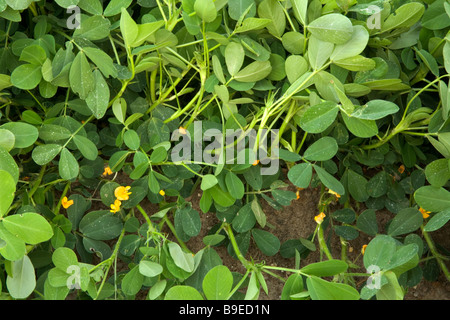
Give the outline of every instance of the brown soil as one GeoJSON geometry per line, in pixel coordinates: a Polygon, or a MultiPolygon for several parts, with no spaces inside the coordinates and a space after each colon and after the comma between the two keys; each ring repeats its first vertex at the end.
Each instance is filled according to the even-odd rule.
{"type": "MultiPolygon", "coordinates": [[[[264,201],[261,202],[267,218],[267,224],[274,228],[265,227],[264,229],[276,235],[282,243],[290,239],[306,238],[312,234],[316,226],[314,218],[319,212],[317,206],[320,194],[320,190],[312,188],[301,190],[300,199],[292,201],[291,205],[286,207],[279,211],[276,210],[264,201]]],[[[405,300],[450,300],[450,284],[441,273],[437,281],[431,282],[424,279],[416,286],[408,291],[405,296],[405,300]]],[[[211,228],[220,222],[214,213],[210,212],[203,214],[198,205],[201,195],[201,189],[188,199],[192,204],[193,208],[200,212],[202,224],[202,228],[200,234],[186,242],[189,249],[195,253],[204,248],[203,237],[207,235],[211,228]]],[[[252,242],[246,255],[246,259],[258,262],[263,262],[267,265],[289,268],[294,268],[294,258],[287,259],[282,257],[279,253],[270,257],[263,254],[252,242]]],[[[361,249],[363,245],[370,243],[371,237],[361,233],[358,238],[348,242],[348,258],[361,269],[351,269],[351,272],[366,272],[363,268],[361,249]]],[[[262,289],[259,300],[279,300],[281,295],[284,283],[277,278],[264,274],[269,291],[267,296],[262,289]]],[[[223,263],[232,271],[243,273],[246,272],[240,261],[230,256],[225,246],[218,246],[214,248],[221,258],[223,263]]],[[[445,249],[450,251],[450,224],[446,224],[443,228],[430,234],[434,241],[445,249]]],[[[385,210],[381,210],[377,212],[379,232],[383,234],[385,225],[394,215],[385,210]]],[[[339,238],[332,233],[330,249],[332,254],[335,258],[341,257],[341,246],[339,238]]],[[[301,266],[320,261],[318,248],[315,252],[311,252],[306,258],[301,260],[301,266]]],[[[158,210],[157,205],[144,201],[140,204],[150,215],[158,210]]],[[[117,179],[120,184],[132,182],[125,176],[117,179]]],[[[286,279],[291,273],[279,272],[273,272],[286,279]]],[[[136,299],[146,299],[146,292],[136,297],[136,299]]],[[[174,239],[170,234],[170,230],[162,230],[169,234],[169,238],[174,239]]],[[[363,285],[365,277],[356,284],[363,285]]],[[[358,212],[362,212],[365,208],[359,208],[358,212]]],[[[127,269],[126,263],[122,268],[127,269]]],[[[446,265],[450,268],[450,262],[446,265]]]]}
{"type": "MultiPolygon", "coordinates": [[[[290,205],[278,211],[267,204],[263,205],[263,209],[267,217],[267,222],[275,228],[264,228],[278,237],[281,243],[289,239],[306,238],[312,234],[316,226],[314,216],[318,214],[317,206],[320,194],[319,190],[310,188],[301,191],[301,196],[290,205]]],[[[450,300],[450,284],[442,274],[436,282],[430,282],[423,279],[419,284],[407,292],[404,299],[411,300],[450,300]]],[[[294,258],[290,259],[283,258],[279,253],[270,257],[266,256],[252,243],[245,259],[263,262],[267,265],[289,268],[294,268],[294,258]]],[[[197,252],[204,247],[202,239],[214,225],[220,222],[213,213],[201,214],[202,228],[200,235],[190,239],[186,244],[193,252],[197,252]]],[[[362,269],[352,269],[352,272],[366,272],[362,267],[361,247],[372,239],[361,232],[359,237],[352,241],[348,241],[348,258],[362,269]]],[[[281,295],[284,283],[275,277],[264,275],[269,289],[268,296],[262,289],[259,299],[264,300],[279,300],[281,295]]],[[[230,256],[225,246],[214,247],[226,266],[232,271],[243,273],[246,272],[240,261],[230,256]]],[[[432,235],[436,242],[448,250],[450,249],[450,239],[448,235],[450,231],[450,226],[448,225],[432,235]]],[[[390,213],[382,210],[377,212],[380,233],[384,233],[384,225],[394,216],[390,213]]],[[[338,236],[333,236],[331,240],[331,253],[335,258],[339,258],[341,254],[341,246],[338,236]]],[[[320,261],[318,249],[301,261],[301,267],[311,263],[320,261]]],[[[200,191],[193,194],[190,200],[194,208],[201,212],[197,205],[201,195],[200,191]]],[[[286,279],[291,273],[274,272],[286,279]]]]}

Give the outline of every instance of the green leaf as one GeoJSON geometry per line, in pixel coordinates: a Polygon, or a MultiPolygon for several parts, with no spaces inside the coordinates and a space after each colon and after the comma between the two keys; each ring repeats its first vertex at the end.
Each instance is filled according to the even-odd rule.
{"type": "Polygon", "coordinates": [[[194,288],[189,286],[183,285],[177,285],[172,287],[167,291],[167,292],[164,299],[167,300],[203,300],[203,298],[201,294],[194,288]]]}
{"type": "Polygon", "coordinates": [[[11,261],[15,261],[21,259],[26,253],[26,244],[22,239],[11,233],[3,226],[3,223],[0,223],[0,238],[6,242],[6,246],[0,248],[0,254],[7,260],[11,261]]]}
{"type": "Polygon", "coordinates": [[[286,27],[286,17],[284,13],[283,9],[279,2],[275,0],[263,0],[258,7],[258,15],[260,18],[269,19],[273,22],[266,27],[269,33],[276,37],[280,38],[284,32],[286,27]]]}
{"type": "Polygon", "coordinates": [[[291,84],[293,83],[306,73],[308,69],[308,63],[304,57],[299,55],[291,55],[286,58],[285,63],[285,69],[286,75],[288,79],[291,84]]]}
{"type": "Polygon", "coordinates": [[[144,277],[140,272],[140,265],[136,265],[127,273],[125,275],[122,280],[122,283],[121,287],[123,292],[127,295],[132,296],[138,293],[142,286],[144,281],[144,277]]]}
{"type": "Polygon", "coordinates": [[[235,42],[231,42],[226,46],[225,51],[225,60],[228,72],[229,72],[231,76],[233,76],[237,74],[241,68],[243,64],[245,56],[245,54],[244,49],[240,43],[235,42]]]}
{"type": "Polygon", "coordinates": [[[235,29],[235,33],[241,33],[250,31],[263,29],[265,27],[272,23],[272,20],[263,18],[257,18],[252,17],[244,19],[244,20],[240,26],[239,26],[235,29]]]}
{"type": "Polygon", "coordinates": [[[439,76],[439,67],[435,58],[428,52],[422,49],[418,51],[416,51],[417,54],[424,63],[433,74],[437,77],[439,76]]]}
{"type": "Polygon", "coordinates": [[[211,174],[207,174],[202,177],[201,188],[203,191],[211,188],[215,186],[218,182],[217,178],[213,175],[211,174]]]}
{"type": "Polygon", "coordinates": [[[93,89],[89,93],[86,98],[86,103],[88,107],[91,111],[94,116],[98,119],[102,118],[105,114],[108,107],[110,97],[110,93],[108,85],[105,80],[100,71],[94,69],[93,73],[94,85],[93,89]]]}
{"type": "Polygon", "coordinates": [[[11,271],[12,274],[7,276],[6,283],[7,288],[9,293],[13,298],[18,299],[24,299],[28,297],[34,290],[36,286],[36,277],[34,267],[29,257],[25,255],[22,259],[12,262],[11,271]]]}
{"type": "Polygon", "coordinates": [[[344,209],[339,209],[331,213],[331,216],[334,220],[345,223],[353,223],[356,217],[356,215],[353,209],[347,208],[342,208],[344,209]]]}
{"type": "Polygon", "coordinates": [[[15,142],[15,135],[9,130],[0,128],[0,147],[2,147],[8,151],[9,151],[12,149],[13,149],[15,142]]]}
{"type": "Polygon", "coordinates": [[[333,61],[334,64],[342,68],[352,71],[366,71],[374,69],[376,65],[376,63],[373,59],[369,58],[366,58],[360,55],[355,56],[343,59],[333,61]]]}
{"type": "Polygon", "coordinates": [[[359,230],[371,236],[375,236],[378,232],[378,227],[375,210],[371,209],[366,209],[368,210],[363,211],[358,217],[356,225],[359,230]]]}
{"type": "Polygon", "coordinates": [[[197,14],[204,22],[208,23],[212,22],[216,19],[217,15],[216,7],[215,6],[213,0],[195,0],[194,9],[197,14]]]}
{"type": "Polygon", "coordinates": [[[80,28],[75,30],[73,35],[75,36],[84,38],[93,41],[104,39],[110,35],[110,30],[111,25],[110,21],[101,15],[88,16],[84,19],[82,14],[82,18],[80,24],[80,28]]]}
{"type": "Polygon", "coordinates": [[[52,261],[56,268],[57,268],[66,273],[69,273],[68,269],[72,266],[77,266],[79,265],[77,255],[72,249],[64,247],[60,247],[55,250],[52,255],[52,261]]]}
{"type": "Polygon", "coordinates": [[[320,262],[312,263],[300,269],[301,272],[311,275],[321,277],[331,276],[336,275],[342,273],[346,271],[348,267],[347,263],[341,260],[332,259],[334,260],[329,260],[320,262]]]}
{"type": "Polygon", "coordinates": [[[311,276],[306,279],[307,286],[310,296],[312,300],[359,300],[360,297],[358,291],[354,288],[348,285],[340,283],[329,282],[315,276],[311,276]]]}
{"type": "Polygon", "coordinates": [[[335,120],[339,111],[338,105],[332,101],[326,101],[321,103],[314,105],[308,108],[301,116],[298,124],[305,132],[312,133],[320,133],[326,130],[335,120]]]}
{"type": "Polygon", "coordinates": [[[345,16],[341,14],[335,13],[330,13],[322,16],[316,19],[309,24],[308,29],[313,35],[321,40],[326,41],[337,44],[343,44],[350,40],[352,36],[353,32],[353,27],[351,21],[345,16]]]}
{"type": "Polygon", "coordinates": [[[100,211],[92,211],[86,214],[81,220],[79,224],[79,229],[83,234],[85,236],[91,238],[95,240],[111,240],[119,236],[122,230],[123,225],[120,219],[112,213],[106,210],[102,210],[100,211]]]}
{"type": "Polygon", "coordinates": [[[83,52],[79,52],[76,56],[70,68],[69,77],[70,85],[72,90],[79,95],[79,97],[83,100],[87,98],[89,93],[95,88],[95,79],[93,73],[85,55],[83,52]]]}
{"type": "Polygon", "coordinates": [[[266,216],[259,202],[258,198],[255,197],[251,203],[251,207],[256,220],[262,228],[264,228],[266,224],[266,216]]]}
{"type": "Polygon", "coordinates": [[[113,16],[118,14],[121,13],[122,8],[126,9],[127,8],[129,7],[132,2],[132,0],[110,0],[104,11],[104,15],[107,17],[113,16]]]}
{"type": "Polygon", "coordinates": [[[325,161],[330,159],[335,156],[338,150],[338,146],[336,140],[331,137],[322,137],[309,146],[304,153],[304,158],[310,161],[325,161]]]}
{"type": "Polygon", "coordinates": [[[383,274],[386,279],[387,279],[388,283],[382,286],[376,293],[377,300],[403,300],[404,294],[403,290],[398,281],[397,277],[392,271],[388,271],[383,274]]]}
{"type": "Polygon", "coordinates": [[[139,31],[138,26],[134,20],[131,17],[125,7],[121,9],[120,28],[121,32],[126,46],[131,47],[134,42],[137,36],[138,32],[139,31]]]}
{"type": "Polygon", "coordinates": [[[14,159],[9,153],[7,150],[0,146],[0,170],[5,170],[13,177],[15,185],[18,181],[19,175],[19,169],[14,159]]]}
{"type": "Polygon", "coordinates": [[[361,119],[373,120],[377,120],[382,118],[388,115],[393,114],[399,111],[399,107],[394,103],[388,101],[382,100],[371,100],[365,105],[355,109],[351,116],[361,119]]]}
{"type": "Polygon", "coordinates": [[[348,170],[348,189],[350,194],[356,201],[361,202],[365,202],[369,197],[369,196],[366,190],[367,186],[367,180],[362,176],[352,170],[348,170]]]}
{"type": "Polygon", "coordinates": [[[429,221],[427,223],[424,228],[424,231],[429,232],[435,231],[439,229],[445,225],[450,219],[450,209],[445,209],[447,210],[442,211],[431,217],[429,221]]]}
{"type": "Polygon", "coordinates": [[[235,74],[234,79],[240,82],[255,82],[263,79],[269,75],[272,71],[272,67],[269,61],[254,61],[235,74]]]}
{"type": "Polygon", "coordinates": [[[240,233],[242,233],[246,232],[250,230],[255,226],[256,220],[255,216],[253,212],[251,203],[248,203],[241,207],[232,221],[232,225],[234,229],[235,230],[240,233]]]}
{"type": "Polygon", "coordinates": [[[164,20],[159,20],[161,21],[157,21],[143,24],[138,24],[138,33],[132,45],[133,47],[137,47],[143,44],[146,40],[150,39],[151,36],[164,25],[164,20]]]}
{"type": "Polygon", "coordinates": [[[309,40],[308,52],[308,56],[311,67],[315,70],[319,70],[326,63],[330,57],[333,51],[335,46],[333,43],[325,41],[316,36],[312,35],[309,40]]]}
{"type": "Polygon", "coordinates": [[[440,30],[450,26],[450,22],[449,17],[445,9],[444,5],[448,6],[448,2],[445,0],[438,0],[428,5],[427,9],[424,13],[421,23],[423,27],[432,30],[440,30]]]}
{"type": "Polygon", "coordinates": [[[33,89],[38,85],[42,78],[41,65],[23,64],[14,69],[11,75],[11,83],[17,88],[25,90],[29,90],[33,89]]]}
{"type": "Polygon", "coordinates": [[[24,10],[28,8],[32,2],[32,0],[5,0],[6,4],[14,10],[24,10]]]}
{"type": "Polygon", "coordinates": [[[320,180],[325,186],[331,190],[332,190],[340,195],[344,195],[345,193],[345,189],[342,184],[341,182],[340,182],[325,170],[317,165],[313,164],[313,167],[317,174],[320,180]]]}
{"type": "Polygon", "coordinates": [[[39,135],[38,129],[34,126],[30,124],[21,122],[9,122],[2,125],[1,128],[8,130],[14,134],[15,141],[14,144],[14,148],[27,148],[35,143],[39,135]]]}
{"type": "Polygon", "coordinates": [[[356,56],[362,53],[366,47],[369,39],[369,34],[366,28],[360,25],[355,25],[357,26],[353,26],[353,32],[350,40],[342,44],[336,45],[331,55],[330,59],[333,61],[344,59],[356,56]]]}
{"type": "Polygon", "coordinates": [[[147,277],[153,277],[157,276],[163,272],[163,268],[159,263],[147,260],[141,260],[139,264],[139,272],[143,275],[147,277]]]}
{"type": "Polygon", "coordinates": [[[209,270],[205,276],[202,283],[202,288],[205,295],[208,300],[226,300],[232,288],[233,284],[233,275],[227,267],[222,265],[218,265],[209,270]]]}
{"type": "Polygon", "coordinates": [[[307,14],[308,0],[291,0],[291,4],[293,9],[293,11],[295,18],[304,26],[308,25],[307,24],[307,14]]]}
{"type": "Polygon", "coordinates": [[[418,205],[427,211],[438,212],[445,210],[450,207],[450,192],[445,189],[441,187],[440,188],[432,186],[424,186],[416,190],[414,194],[414,198],[418,205]]]}
{"type": "Polygon", "coordinates": [[[422,225],[423,221],[423,217],[421,213],[417,209],[413,208],[405,208],[400,211],[394,218],[389,225],[387,232],[387,234],[392,236],[396,236],[412,232],[418,229],[422,225]]]}
{"type": "Polygon", "coordinates": [[[378,128],[376,124],[375,120],[370,120],[360,119],[353,117],[348,116],[344,113],[341,113],[343,119],[346,126],[348,130],[356,136],[362,138],[369,138],[378,134],[378,128]]]}
{"type": "Polygon", "coordinates": [[[433,161],[426,166],[425,171],[426,178],[429,183],[433,186],[438,187],[443,187],[447,183],[450,178],[450,174],[449,161],[448,159],[439,159],[433,161]]]}
{"type": "Polygon", "coordinates": [[[201,221],[200,216],[198,211],[189,206],[186,207],[178,212],[179,213],[182,224],[183,230],[187,235],[192,237],[196,236],[200,233],[201,227],[201,221]]]}
{"type": "Polygon", "coordinates": [[[78,162],[72,154],[67,148],[63,148],[60,155],[59,168],[59,173],[62,179],[67,180],[71,180],[77,177],[79,173],[79,166],[78,162]]]}
{"type": "Polygon", "coordinates": [[[13,178],[9,172],[0,169],[0,180],[2,183],[2,195],[0,198],[0,217],[1,217],[8,212],[9,208],[13,201],[15,196],[16,186],[15,182],[13,178]]]}
{"type": "Polygon", "coordinates": [[[59,125],[53,124],[44,124],[40,127],[39,134],[39,138],[40,138],[45,141],[53,141],[64,140],[70,138],[71,134],[71,131],[67,128],[59,125]]]}
{"type": "Polygon", "coordinates": [[[229,0],[228,3],[228,13],[230,17],[234,20],[238,21],[244,13],[248,10],[248,12],[245,18],[254,17],[256,13],[256,4],[254,0],[229,0]]]}
{"type": "Polygon", "coordinates": [[[84,157],[89,160],[94,160],[96,159],[98,155],[98,151],[96,145],[89,139],[83,136],[79,135],[74,135],[73,140],[75,143],[77,147],[84,157]]]}
{"type": "Polygon", "coordinates": [[[167,244],[170,254],[171,257],[177,266],[183,270],[187,272],[191,272],[194,271],[194,258],[191,254],[184,252],[178,244],[173,242],[171,242],[167,244]]]}
{"type": "Polygon", "coordinates": [[[395,239],[387,235],[378,235],[370,241],[365,250],[365,253],[363,257],[364,265],[366,269],[372,266],[376,266],[382,270],[389,265],[390,262],[396,251],[396,243],[395,239]]]}
{"type": "Polygon", "coordinates": [[[47,241],[53,236],[53,232],[52,228],[45,218],[38,214],[30,212],[25,212],[27,213],[11,215],[6,217],[2,220],[5,228],[12,234],[21,239],[27,243],[32,245],[47,241]]]}
{"type": "Polygon", "coordinates": [[[279,240],[276,236],[269,232],[264,230],[258,229],[252,229],[252,235],[258,248],[260,249],[262,253],[268,256],[272,256],[276,254],[279,250],[281,245],[279,240]]]}
{"type": "Polygon", "coordinates": [[[81,0],[55,0],[58,5],[64,8],[67,8],[71,6],[76,6],[79,2],[81,0]]]}
{"type": "Polygon", "coordinates": [[[53,160],[59,153],[62,149],[62,146],[57,144],[47,144],[43,145],[40,145],[35,147],[32,152],[32,157],[36,164],[43,166],[53,160]]]}
{"type": "Polygon", "coordinates": [[[44,63],[47,57],[45,50],[39,45],[31,45],[24,48],[21,53],[19,60],[22,61],[28,62],[33,65],[40,66],[44,63]]]}
{"type": "Polygon", "coordinates": [[[412,26],[419,21],[423,14],[425,10],[425,8],[423,4],[417,2],[408,3],[403,5],[396,10],[393,14],[389,15],[382,25],[381,29],[381,33],[389,31],[400,28],[408,28],[412,26]]]}
{"type": "Polygon", "coordinates": [[[245,188],[244,184],[243,183],[239,177],[235,174],[230,171],[226,174],[225,178],[225,182],[230,195],[236,199],[240,199],[244,196],[245,188]]]}
{"type": "Polygon", "coordinates": [[[126,130],[123,137],[125,145],[132,150],[138,150],[140,146],[140,138],[138,134],[135,130],[126,130]]]}

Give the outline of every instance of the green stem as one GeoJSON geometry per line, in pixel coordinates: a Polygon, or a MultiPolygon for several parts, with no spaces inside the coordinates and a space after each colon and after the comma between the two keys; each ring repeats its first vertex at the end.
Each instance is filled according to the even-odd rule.
{"type": "Polygon", "coordinates": [[[230,224],[227,223],[225,226],[225,231],[227,234],[234,250],[236,255],[240,261],[247,270],[248,271],[252,269],[252,264],[247,260],[245,258],[242,254],[239,248],[235,238],[230,224]]]}
{"type": "Polygon", "coordinates": [[[321,251],[325,253],[325,254],[329,260],[333,260],[333,258],[330,252],[326,243],[322,226],[322,224],[319,224],[318,227],[318,235],[319,245],[321,249],[321,251]]]}
{"type": "Polygon", "coordinates": [[[424,229],[424,228],[423,224],[420,228],[430,250],[430,251],[435,258],[444,274],[447,280],[450,281],[450,273],[440,255],[437,251],[437,250],[431,237],[424,229]]]}
{"type": "MultiPolygon", "coordinates": [[[[117,254],[122,240],[125,234],[125,228],[123,228],[121,233],[116,244],[115,243],[115,248],[111,256],[104,262],[108,264],[108,266],[106,272],[104,273],[104,277],[100,286],[97,292],[97,296],[93,299],[95,300],[97,299],[101,292],[105,283],[109,271],[112,264],[116,259],[117,254]]],[[[96,269],[99,265],[97,265],[88,272],[90,273],[96,269]]]]}
{"type": "Polygon", "coordinates": [[[177,241],[184,250],[190,253],[192,253],[192,252],[186,245],[178,236],[174,226],[170,220],[168,218],[166,214],[162,219],[167,225],[177,240],[177,241]]]}

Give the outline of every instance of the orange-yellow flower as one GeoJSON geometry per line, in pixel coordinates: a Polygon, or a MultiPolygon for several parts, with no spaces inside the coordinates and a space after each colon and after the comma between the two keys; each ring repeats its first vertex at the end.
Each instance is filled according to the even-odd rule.
{"type": "Polygon", "coordinates": [[[361,251],[362,254],[364,255],[367,245],[363,245],[361,251]]]}
{"type": "Polygon", "coordinates": [[[184,135],[187,133],[186,128],[180,126],[179,128],[179,132],[184,135]]]}
{"type": "Polygon", "coordinates": [[[131,193],[131,192],[127,191],[132,187],[128,186],[124,187],[125,186],[120,186],[115,189],[114,194],[117,199],[121,201],[128,200],[131,193]]]}
{"type": "Polygon", "coordinates": [[[320,214],[314,217],[314,221],[315,220],[317,224],[321,224],[323,221],[323,220],[326,216],[322,211],[320,214]]]}
{"type": "Polygon", "coordinates": [[[72,200],[68,200],[68,199],[65,195],[62,200],[61,203],[64,208],[67,209],[72,205],[73,205],[74,201],[72,200]]]}
{"type": "Polygon", "coordinates": [[[103,176],[110,175],[114,174],[113,173],[110,167],[108,166],[106,167],[105,168],[103,174],[103,176]]]}
{"type": "Polygon", "coordinates": [[[339,194],[334,191],[330,189],[329,188],[328,193],[335,195],[337,199],[341,197],[339,194]]]}
{"type": "Polygon", "coordinates": [[[419,208],[419,210],[421,213],[424,219],[426,219],[430,216],[428,215],[432,212],[426,210],[422,208],[419,208]]]}
{"type": "Polygon", "coordinates": [[[113,204],[110,205],[111,209],[110,212],[115,213],[119,211],[120,211],[121,201],[120,201],[116,199],[113,204]]]}
{"type": "Polygon", "coordinates": [[[255,160],[253,164],[253,166],[255,166],[259,164],[260,160],[255,160]]]}
{"type": "Polygon", "coordinates": [[[162,197],[163,196],[165,195],[165,191],[164,190],[160,190],[159,193],[162,197]]]}
{"type": "Polygon", "coordinates": [[[405,170],[405,166],[403,164],[398,168],[398,172],[401,174],[403,174],[405,170]]]}
{"type": "Polygon", "coordinates": [[[296,195],[297,196],[296,199],[298,200],[300,197],[300,191],[304,189],[302,188],[297,188],[296,195]]]}

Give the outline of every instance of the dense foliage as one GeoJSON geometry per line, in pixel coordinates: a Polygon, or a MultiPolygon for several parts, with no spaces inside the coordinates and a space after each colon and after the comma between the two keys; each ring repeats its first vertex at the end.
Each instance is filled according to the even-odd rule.
{"type": "Polygon", "coordinates": [[[410,1],[324,0],[55,0],[0,0],[0,260],[0,297],[6,299],[66,299],[69,294],[80,299],[136,299],[258,299],[261,290],[270,291],[264,277],[280,270],[289,271],[281,299],[403,299],[405,292],[423,279],[434,280],[442,273],[450,281],[445,262],[450,254],[433,241],[433,234],[450,220],[450,119],[450,3],[445,0],[410,1]],[[279,210],[295,201],[302,188],[317,187],[322,191],[316,218],[317,226],[310,236],[281,242],[271,231],[263,208],[267,204],[279,210]],[[230,130],[255,133],[255,140],[245,140],[245,162],[215,161],[238,143],[225,144],[230,130]],[[202,213],[213,212],[220,221],[203,239],[204,249],[192,253],[184,243],[200,234],[202,213]],[[246,257],[252,242],[266,255],[292,258],[292,268],[270,266],[246,257]],[[347,257],[347,242],[358,238],[363,233],[373,238],[364,249],[362,269],[347,257]],[[174,161],[172,152],[183,137],[201,135],[201,145],[192,145],[192,161],[174,161]],[[246,268],[244,274],[229,271],[216,251],[217,246],[222,246],[246,268]],[[327,242],[331,233],[341,238],[342,256],[333,258],[327,242]],[[376,211],[384,209],[393,214],[383,234],[379,231],[376,211]],[[321,262],[302,266],[302,259],[315,249],[321,252],[321,262]],[[188,199],[195,192],[201,194],[198,211],[188,199]],[[270,135],[265,129],[277,130],[278,138],[268,143],[270,135]],[[262,169],[276,163],[275,171],[265,175],[262,169]],[[372,280],[358,287],[361,278],[372,280]],[[127,266],[118,270],[120,260],[127,266]]]}

